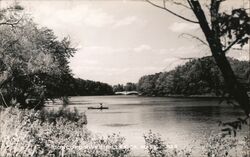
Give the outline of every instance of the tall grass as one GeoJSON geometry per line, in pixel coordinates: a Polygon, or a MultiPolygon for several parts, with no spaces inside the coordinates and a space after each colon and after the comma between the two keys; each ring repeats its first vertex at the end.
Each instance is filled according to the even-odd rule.
{"type": "Polygon", "coordinates": [[[0,156],[50,156],[88,156],[95,157],[99,156],[106,157],[112,156],[116,157],[121,156],[125,156],[130,153],[130,149],[123,146],[124,141],[125,139],[115,134],[111,135],[106,138],[96,136],[86,129],[87,120],[85,114],[78,113],[76,109],[72,111],[68,109],[64,108],[57,110],[42,110],[38,111],[32,110],[22,110],[11,107],[9,108],[0,108],[0,156]]]}

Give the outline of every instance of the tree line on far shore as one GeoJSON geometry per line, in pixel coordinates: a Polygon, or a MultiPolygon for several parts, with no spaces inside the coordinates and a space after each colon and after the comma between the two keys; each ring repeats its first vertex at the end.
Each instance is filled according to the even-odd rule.
{"type": "Polygon", "coordinates": [[[114,94],[112,86],[106,83],[103,83],[98,81],[86,80],[79,78],[73,78],[73,79],[70,85],[71,90],[70,88],[68,95],[75,96],[85,96],[102,95],[110,95],[114,94]]]}
{"type": "MultiPolygon", "coordinates": [[[[198,95],[221,96],[227,90],[222,76],[220,71],[216,65],[214,59],[211,57],[203,57],[205,58],[195,59],[189,61],[184,65],[176,67],[175,69],[168,72],[162,72],[154,74],[141,77],[138,83],[138,90],[142,95],[151,96],[162,96],[181,95],[183,96],[198,95]]],[[[250,67],[248,61],[240,61],[232,58],[228,58],[235,73],[239,81],[243,83],[246,87],[250,87],[250,67]]]]}
{"type": "Polygon", "coordinates": [[[117,92],[130,91],[137,91],[137,84],[135,83],[129,82],[125,84],[126,85],[120,84],[114,85],[113,88],[113,92],[117,92]]]}

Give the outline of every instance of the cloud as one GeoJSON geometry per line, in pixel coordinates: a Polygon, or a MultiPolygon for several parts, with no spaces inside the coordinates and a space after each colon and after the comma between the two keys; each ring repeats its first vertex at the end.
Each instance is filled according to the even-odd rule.
{"type": "Polygon", "coordinates": [[[97,27],[101,28],[99,27],[111,26],[112,28],[116,28],[130,25],[138,21],[138,18],[135,16],[130,16],[120,19],[104,12],[100,10],[92,10],[90,15],[85,18],[85,24],[89,25],[90,26],[97,27]]]}
{"type": "Polygon", "coordinates": [[[157,52],[162,55],[168,55],[170,57],[177,58],[181,59],[179,58],[197,58],[205,56],[211,55],[210,51],[208,47],[189,46],[181,46],[177,48],[161,49],[157,52]]]}
{"type": "Polygon", "coordinates": [[[120,26],[125,26],[133,24],[137,19],[138,21],[137,17],[133,16],[128,16],[130,17],[126,17],[120,20],[118,20],[114,23],[113,28],[122,27],[120,26]]]}
{"type": "Polygon", "coordinates": [[[200,27],[196,24],[181,22],[174,22],[173,24],[169,26],[169,29],[174,32],[186,32],[197,29],[198,28],[200,27]]]}
{"type": "Polygon", "coordinates": [[[116,48],[105,46],[86,46],[88,47],[83,47],[82,49],[86,55],[86,53],[93,55],[113,55],[119,53],[125,53],[129,51],[129,49],[127,48],[116,48]]]}
{"type": "Polygon", "coordinates": [[[154,51],[154,50],[151,46],[144,44],[138,46],[133,48],[126,47],[128,48],[124,48],[122,47],[118,48],[106,46],[91,46],[81,47],[81,49],[86,55],[86,53],[94,55],[95,54],[102,55],[100,54],[106,55],[110,55],[119,54],[117,53],[121,54],[125,54],[129,52],[139,52],[154,51]]]}
{"type": "Polygon", "coordinates": [[[135,52],[143,52],[147,51],[152,50],[151,46],[147,45],[143,44],[145,45],[141,45],[135,48],[134,49],[135,52]]]}
{"type": "Polygon", "coordinates": [[[108,14],[101,10],[99,10],[91,9],[87,15],[84,20],[85,24],[90,25],[88,26],[98,27],[102,27],[113,24],[115,22],[114,17],[108,14]]]}
{"type": "Polygon", "coordinates": [[[139,19],[135,16],[128,16],[120,19],[114,16],[107,13],[102,10],[99,9],[99,10],[91,8],[89,10],[88,16],[86,16],[84,20],[85,24],[89,25],[90,26],[97,27],[101,28],[99,27],[111,26],[112,28],[116,28],[124,26],[127,26],[132,24],[138,20],[139,19]]]}
{"type": "Polygon", "coordinates": [[[24,1],[22,3],[29,13],[32,14],[39,23],[47,26],[51,26],[60,27],[66,25],[68,26],[69,24],[73,25],[82,26],[83,24],[86,26],[94,28],[101,28],[105,27],[116,28],[123,26],[127,26],[132,24],[139,19],[135,16],[131,16],[121,17],[118,15],[111,14],[106,11],[102,8],[96,7],[93,6],[95,5],[89,5],[85,3],[79,3],[79,5],[69,6],[71,7],[66,7],[66,3],[58,3],[54,2],[53,5],[48,5],[47,1],[41,3],[36,1],[32,3],[31,3],[24,1]],[[42,11],[38,12],[37,12],[34,8],[35,8],[42,11]]]}

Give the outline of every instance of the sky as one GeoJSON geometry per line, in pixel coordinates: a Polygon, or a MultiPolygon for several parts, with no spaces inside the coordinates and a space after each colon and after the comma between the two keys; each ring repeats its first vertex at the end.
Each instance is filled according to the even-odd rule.
{"type": "MultiPolygon", "coordinates": [[[[199,26],[182,20],[170,14],[143,1],[119,0],[45,0],[38,1],[34,0],[19,0],[18,2],[24,7],[26,12],[30,15],[39,26],[44,26],[53,30],[60,40],[64,37],[69,37],[72,42],[72,46],[76,47],[78,51],[70,60],[70,66],[75,77],[108,83],[112,85],[120,83],[124,84],[127,82],[137,82],[141,76],[158,72],[171,70],[187,61],[180,58],[194,58],[211,55],[208,47],[198,41],[182,33],[188,33],[199,37],[204,38],[200,31],[199,26]]],[[[168,7],[172,10],[191,19],[195,19],[191,11],[168,3],[168,7]]],[[[245,51],[237,52],[233,51],[228,54],[241,60],[245,60],[249,58],[249,52],[245,51]]],[[[232,1],[230,7],[237,5],[242,5],[244,1],[232,1]]]]}

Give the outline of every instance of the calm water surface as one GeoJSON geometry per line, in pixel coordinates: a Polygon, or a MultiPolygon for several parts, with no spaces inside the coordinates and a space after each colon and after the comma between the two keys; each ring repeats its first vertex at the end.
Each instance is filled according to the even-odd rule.
{"type": "Polygon", "coordinates": [[[151,97],[123,96],[90,96],[88,97],[73,97],[70,99],[71,105],[76,107],[81,111],[85,111],[87,116],[88,121],[87,128],[95,133],[105,135],[113,133],[119,133],[126,138],[126,144],[132,146],[132,154],[138,156],[145,156],[143,133],[144,134],[151,130],[156,133],[160,133],[165,141],[179,148],[189,148],[195,145],[197,149],[203,139],[212,132],[217,132],[221,129],[218,126],[218,121],[230,121],[242,116],[242,112],[226,104],[219,104],[217,99],[208,98],[204,99],[200,98],[173,98],[151,97]],[[87,110],[87,107],[94,106],[99,106],[99,103],[103,103],[103,105],[110,108],[107,110],[87,110]]]}

